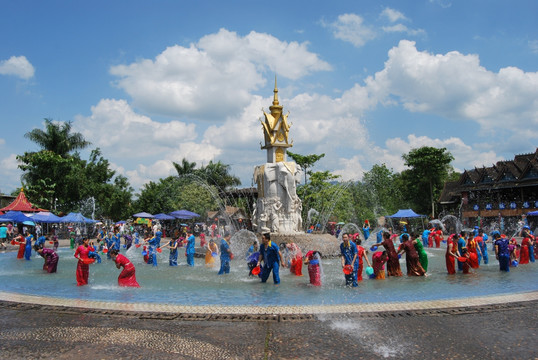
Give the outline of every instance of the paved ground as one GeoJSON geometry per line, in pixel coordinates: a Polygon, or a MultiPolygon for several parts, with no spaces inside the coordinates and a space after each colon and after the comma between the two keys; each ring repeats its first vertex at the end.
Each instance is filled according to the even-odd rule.
{"type": "Polygon", "coordinates": [[[538,333],[538,309],[535,301],[464,308],[391,312],[291,316],[269,316],[256,318],[205,316],[189,316],[147,314],[106,311],[89,312],[76,309],[23,304],[1,301],[0,306],[0,359],[71,359],[83,357],[95,359],[338,359],[349,358],[372,359],[386,358],[405,359],[536,359],[538,355],[536,341],[538,333]]]}

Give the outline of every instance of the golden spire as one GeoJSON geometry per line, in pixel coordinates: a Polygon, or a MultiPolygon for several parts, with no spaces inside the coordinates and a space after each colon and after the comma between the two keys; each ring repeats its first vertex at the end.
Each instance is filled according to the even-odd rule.
{"type": "Polygon", "coordinates": [[[274,99],[272,105],[268,108],[271,110],[271,114],[277,119],[279,118],[282,112],[283,107],[279,104],[278,97],[277,78],[275,73],[275,82],[274,95],[274,99]]]}
{"type": "Polygon", "coordinates": [[[279,105],[278,96],[277,79],[276,73],[275,75],[275,81],[274,96],[273,105],[277,106],[279,105]]]}

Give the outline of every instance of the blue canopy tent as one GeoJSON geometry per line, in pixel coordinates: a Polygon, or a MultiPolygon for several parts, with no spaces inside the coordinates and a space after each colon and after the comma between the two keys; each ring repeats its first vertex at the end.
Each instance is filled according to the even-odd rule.
{"type": "Polygon", "coordinates": [[[98,221],[84,217],[81,213],[77,213],[73,212],[65,216],[61,218],[60,217],[62,223],[71,223],[69,222],[75,223],[79,223],[90,224],[95,223],[98,221]]]}
{"type": "Polygon", "coordinates": [[[172,216],[162,213],[154,215],[154,219],[161,220],[175,220],[176,218],[172,216]]]}
{"type": "Polygon", "coordinates": [[[61,222],[61,217],[59,217],[49,212],[40,212],[38,213],[31,216],[31,217],[35,222],[44,223],[57,223],[61,222]]]}
{"type": "MultiPolygon", "coordinates": [[[[424,215],[417,214],[411,209],[399,209],[395,214],[388,216],[385,217],[391,219],[401,219],[403,218],[408,219],[421,218],[419,219],[426,218],[426,216],[424,215]]],[[[421,221],[422,226],[422,230],[424,230],[424,223],[425,222],[421,221]]]]}
{"type": "Polygon", "coordinates": [[[138,218],[150,218],[150,219],[154,218],[154,215],[151,214],[146,212],[141,212],[133,215],[131,216],[138,218]]]}
{"type": "Polygon", "coordinates": [[[194,219],[192,218],[200,217],[200,215],[190,211],[186,210],[179,210],[177,211],[172,212],[168,215],[170,215],[178,219],[194,219]]]}
{"type": "Polygon", "coordinates": [[[0,221],[7,221],[16,223],[20,223],[29,222],[28,224],[32,223],[33,225],[33,220],[32,218],[27,216],[23,213],[19,211],[9,211],[5,214],[0,216],[0,221]]]}

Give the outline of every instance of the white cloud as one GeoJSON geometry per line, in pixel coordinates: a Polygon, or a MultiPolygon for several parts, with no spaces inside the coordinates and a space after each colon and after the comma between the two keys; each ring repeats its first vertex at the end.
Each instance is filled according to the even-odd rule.
{"type": "Polygon", "coordinates": [[[155,155],[177,146],[182,142],[190,141],[196,138],[195,125],[177,121],[157,122],[146,116],[135,113],[125,100],[103,99],[96,105],[91,108],[92,114],[88,117],[78,116],[74,125],[77,131],[81,132],[88,141],[92,142],[93,146],[99,147],[104,150],[113,152],[115,156],[120,156],[128,158],[137,158],[155,155]]]}
{"type": "Polygon", "coordinates": [[[406,25],[401,24],[397,24],[395,25],[382,27],[383,31],[386,32],[390,33],[395,32],[401,32],[406,33],[406,34],[415,36],[417,35],[421,35],[425,34],[425,31],[421,29],[411,29],[406,26],[406,25]]]}
{"type": "Polygon", "coordinates": [[[19,163],[16,158],[17,154],[11,154],[4,158],[0,159],[0,167],[2,170],[2,187],[0,190],[0,192],[9,193],[22,185],[20,180],[21,172],[18,168],[19,163]]]}
{"type": "Polygon", "coordinates": [[[346,181],[353,181],[358,180],[362,178],[366,170],[365,170],[361,164],[365,162],[361,160],[359,155],[355,155],[350,159],[342,158],[338,159],[338,163],[341,168],[332,172],[334,174],[340,176],[339,180],[346,181]]]}
{"type": "Polygon", "coordinates": [[[13,56],[6,60],[0,61],[0,74],[5,75],[12,75],[26,80],[31,78],[34,76],[35,70],[33,66],[27,59],[25,56],[13,56]]]}
{"type": "Polygon", "coordinates": [[[367,42],[375,38],[376,34],[372,27],[365,25],[362,17],[355,14],[344,14],[339,16],[335,22],[329,24],[323,23],[324,26],[333,30],[333,34],[335,38],[348,42],[357,47],[361,47],[367,42]]]}
{"type": "Polygon", "coordinates": [[[332,172],[338,175],[341,175],[343,180],[361,180],[364,172],[369,171],[374,164],[384,164],[395,172],[400,172],[406,169],[402,155],[409,153],[413,149],[428,146],[438,148],[446,148],[454,157],[452,164],[456,171],[462,172],[465,169],[471,169],[475,167],[488,166],[503,159],[492,150],[483,150],[478,146],[473,146],[465,144],[461,138],[451,137],[446,139],[432,138],[425,136],[418,136],[414,134],[410,134],[405,139],[399,138],[390,138],[385,141],[385,147],[376,146],[369,144],[362,149],[358,155],[355,155],[350,158],[339,158],[338,161],[339,168],[332,172]]]}
{"type": "Polygon", "coordinates": [[[252,32],[243,37],[222,28],[218,33],[205,36],[196,43],[186,47],[176,45],[167,48],[153,60],[145,59],[132,64],[115,66],[110,69],[111,73],[119,78],[117,85],[128,93],[134,99],[134,105],[151,113],[164,114],[177,117],[190,116],[203,120],[208,118],[213,120],[223,118],[223,114],[236,113],[250,102],[251,93],[265,84],[264,72],[270,71],[291,79],[297,79],[313,72],[331,70],[330,65],[308,50],[307,43],[285,42],[267,34],[252,32]]]}
{"type": "Polygon", "coordinates": [[[401,20],[407,20],[407,19],[403,13],[394,9],[386,7],[381,13],[381,17],[382,16],[386,17],[389,21],[393,23],[398,21],[401,20]]]}
{"type": "Polygon", "coordinates": [[[465,55],[455,51],[444,54],[433,54],[417,50],[414,42],[402,40],[397,47],[391,49],[384,69],[366,80],[368,90],[381,101],[397,98],[408,111],[434,114],[451,119],[471,120],[479,123],[484,131],[511,130],[535,128],[538,122],[538,72],[526,72],[514,67],[501,68],[498,73],[491,72],[481,66],[477,55],[465,55]]]}

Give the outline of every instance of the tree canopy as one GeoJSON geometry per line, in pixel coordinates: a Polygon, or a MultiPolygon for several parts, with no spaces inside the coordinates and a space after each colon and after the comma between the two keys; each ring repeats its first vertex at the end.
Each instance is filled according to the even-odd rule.
{"type": "Polygon", "coordinates": [[[305,177],[305,181],[304,184],[306,184],[307,180],[307,174],[311,175],[310,174],[308,169],[312,167],[318,161],[326,155],[323,153],[319,155],[315,154],[305,155],[297,154],[287,150],[287,154],[301,167],[304,172],[305,177]]]}
{"type": "Polygon", "coordinates": [[[402,179],[406,186],[405,193],[405,198],[413,204],[416,211],[423,213],[430,213],[433,218],[435,215],[435,202],[442,190],[444,183],[449,177],[453,170],[450,164],[454,159],[451,153],[445,148],[437,148],[425,146],[424,147],[413,149],[407,154],[401,155],[409,169],[402,172],[402,179]]]}
{"type": "Polygon", "coordinates": [[[131,194],[133,190],[124,176],[118,175],[111,169],[108,160],[103,157],[99,148],[92,150],[88,160],[83,160],[75,150],[87,147],[90,143],[84,139],[80,133],[71,133],[71,123],[56,123],[49,119],[45,119],[45,131],[35,129],[24,135],[41,146],[41,150],[36,152],[26,152],[22,155],[17,156],[19,167],[23,172],[22,181],[28,196],[40,207],[64,212],[81,211],[87,216],[105,217],[115,219],[125,218],[130,212],[131,194]],[[91,212],[86,204],[92,201],[91,212]]]}

